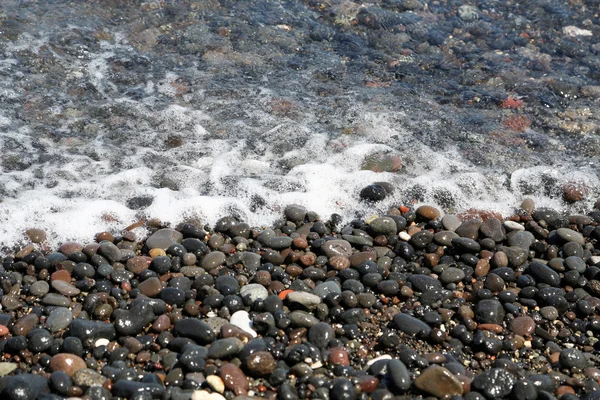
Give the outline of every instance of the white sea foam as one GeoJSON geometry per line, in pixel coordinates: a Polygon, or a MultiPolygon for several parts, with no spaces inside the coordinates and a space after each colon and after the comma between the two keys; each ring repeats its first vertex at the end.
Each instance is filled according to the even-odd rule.
{"type": "MultiPolygon", "coordinates": [[[[81,49],[81,56],[67,60],[54,53],[55,61],[65,68],[70,85],[90,85],[102,96],[92,110],[105,116],[95,117],[82,105],[53,98],[39,113],[44,117],[60,119],[62,128],[39,134],[36,122],[23,123],[13,109],[0,109],[1,174],[0,179],[0,244],[11,245],[23,240],[25,230],[34,227],[47,230],[50,246],[69,241],[90,242],[97,231],[117,231],[143,218],[158,218],[173,225],[191,219],[212,225],[224,215],[235,214],[254,226],[268,225],[280,217],[286,204],[302,204],[325,219],[337,212],[347,220],[384,211],[390,206],[432,204],[452,213],[472,208],[487,209],[509,215],[525,196],[533,198],[538,206],[565,209],[559,189],[566,182],[582,182],[588,187],[587,200],[572,207],[576,210],[588,208],[599,193],[600,183],[595,170],[565,165],[502,170],[474,165],[463,157],[460,150],[448,140],[433,150],[415,132],[437,127],[435,121],[408,121],[404,112],[352,103],[325,112],[298,97],[294,118],[269,112],[271,105],[283,96],[271,88],[238,88],[241,97],[211,94],[200,84],[194,86],[193,79],[202,79],[202,72],[188,70],[190,83],[180,82],[178,73],[168,71],[158,76],[141,75],[136,85],[143,98],[130,99],[112,79],[111,59],[134,52],[125,37],[116,33],[114,43],[102,42],[98,54],[81,49]],[[383,153],[398,156],[405,166],[398,172],[375,172],[361,169],[366,157],[383,153]],[[376,206],[359,201],[360,189],[376,181],[390,181],[397,190],[376,206]],[[128,200],[142,196],[153,197],[151,205],[142,210],[129,209],[128,200]],[[82,127],[71,128],[72,121],[83,121],[82,127]],[[330,119],[329,124],[320,124],[321,117],[330,119]]],[[[0,61],[0,72],[9,72],[17,60],[10,56],[19,51],[38,52],[48,38],[24,36],[7,47],[5,60],[0,61]]],[[[0,100],[18,100],[23,94],[13,88],[22,76],[15,72],[0,82],[0,100]]],[[[136,231],[141,237],[146,233],[142,227],[136,231]]]]}

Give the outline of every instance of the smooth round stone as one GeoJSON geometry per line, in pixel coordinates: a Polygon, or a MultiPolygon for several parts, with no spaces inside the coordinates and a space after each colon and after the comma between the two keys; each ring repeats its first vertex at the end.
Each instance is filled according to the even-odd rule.
{"type": "Polygon", "coordinates": [[[229,323],[241,329],[245,332],[251,335],[252,337],[256,337],[257,335],[256,331],[252,327],[252,322],[247,311],[243,310],[239,310],[234,313],[230,318],[229,323]]]}
{"type": "Polygon", "coordinates": [[[92,340],[94,341],[101,338],[105,339],[112,340],[116,337],[116,332],[113,324],[99,321],[80,319],[73,319],[70,326],[70,335],[78,338],[84,343],[88,340],[92,340]]]}
{"type": "Polygon", "coordinates": [[[5,386],[2,392],[2,399],[11,400],[33,400],[38,398],[43,393],[48,392],[48,382],[46,378],[40,375],[26,373],[10,377],[5,382],[5,386]]]}
{"type": "Polygon", "coordinates": [[[391,359],[387,364],[388,377],[394,387],[403,392],[407,391],[410,387],[411,383],[410,374],[406,366],[402,361],[395,359],[391,359]]]}
{"type": "Polygon", "coordinates": [[[67,375],[72,376],[77,370],[83,369],[87,367],[86,362],[81,358],[73,354],[67,353],[60,353],[53,356],[50,360],[50,367],[51,371],[61,371],[66,373],[67,375]]]}
{"type": "Polygon", "coordinates": [[[42,297],[48,293],[50,288],[49,284],[45,281],[37,280],[39,281],[34,282],[29,289],[29,293],[34,296],[38,297],[42,297]]]}
{"type": "Polygon", "coordinates": [[[335,380],[330,392],[329,397],[332,400],[356,400],[356,394],[354,386],[350,380],[343,378],[339,378],[335,380]]]}
{"type": "Polygon", "coordinates": [[[321,247],[321,249],[329,259],[334,256],[340,256],[338,255],[349,257],[352,255],[352,247],[350,243],[345,240],[337,239],[335,240],[330,240],[325,242],[321,247]]]}
{"type": "Polygon", "coordinates": [[[514,221],[506,220],[508,221],[504,221],[503,224],[506,230],[511,231],[524,231],[525,229],[525,227],[521,224],[514,221]]]}
{"type": "Polygon", "coordinates": [[[276,362],[273,356],[267,351],[258,351],[249,355],[244,361],[244,366],[250,375],[257,377],[270,375],[274,371],[276,366],[276,362]]]}
{"type": "Polygon", "coordinates": [[[516,335],[525,336],[530,335],[534,332],[536,325],[535,321],[531,317],[527,316],[521,316],[513,319],[510,323],[510,330],[516,335]]]}
{"type": "Polygon", "coordinates": [[[195,372],[200,372],[204,371],[206,364],[205,360],[208,352],[207,347],[194,345],[186,349],[181,355],[178,360],[188,371],[195,372]]]}
{"type": "Polygon", "coordinates": [[[435,233],[433,237],[434,242],[439,245],[444,246],[452,246],[452,240],[460,237],[459,236],[459,235],[454,232],[450,231],[440,231],[436,233],[435,233]]]}
{"type": "Polygon", "coordinates": [[[314,294],[303,292],[296,291],[288,294],[287,297],[288,302],[300,304],[305,307],[312,310],[318,306],[321,302],[321,298],[314,294]]]}
{"type": "MultiPolygon", "coordinates": [[[[397,295],[400,289],[398,282],[394,280],[388,280],[386,281],[382,281],[377,284],[377,291],[382,294],[386,296],[393,296],[397,295]]],[[[363,281],[367,279],[369,275],[380,275],[378,274],[368,274],[363,277],[363,281]]]]}
{"type": "Polygon", "coordinates": [[[224,383],[226,388],[232,391],[237,395],[248,395],[249,383],[248,379],[239,367],[232,363],[228,363],[220,367],[219,374],[224,383]]]}
{"type": "Polygon", "coordinates": [[[551,286],[555,287],[559,287],[561,279],[559,274],[553,270],[549,267],[537,261],[534,261],[529,264],[527,271],[538,283],[545,283],[551,286]]]}
{"type": "Polygon", "coordinates": [[[48,293],[42,298],[41,303],[45,305],[54,306],[64,307],[68,307],[71,305],[71,301],[66,297],[63,295],[58,294],[54,293],[48,293]]]}
{"type": "Polygon", "coordinates": [[[68,296],[75,296],[81,293],[81,291],[77,288],[69,283],[66,282],[61,280],[54,280],[51,284],[52,288],[54,289],[63,295],[68,296]]]}
{"type": "Polygon", "coordinates": [[[113,243],[109,241],[104,241],[100,243],[98,248],[97,253],[107,259],[111,264],[115,262],[120,261],[122,257],[122,253],[120,249],[113,243]]]}
{"type": "Polygon", "coordinates": [[[502,251],[504,252],[508,260],[508,266],[512,268],[516,268],[520,266],[527,260],[529,253],[528,251],[519,247],[514,246],[512,247],[503,247],[502,251]]]}
{"type": "Polygon", "coordinates": [[[454,232],[461,224],[461,221],[456,216],[451,214],[446,214],[442,219],[442,225],[446,230],[454,232]]]}
{"type": "Polygon", "coordinates": [[[426,220],[434,220],[440,216],[440,211],[436,208],[432,206],[428,205],[423,205],[419,207],[418,207],[416,211],[415,211],[417,215],[426,220]]]}
{"type": "Polygon", "coordinates": [[[310,313],[302,311],[294,311],[289,314],[289,318],[294,326],[309,328],[319,323],[318,319],[310,313]]]}
{"type": "Polygon", "coordinates": [[[126,263],[126,269],[131,272],[137,275],[141,274],[144,270],[148,269],[152,260],[151,258],[142,256],[134,256],[136,257],[129,258],[126,263]]]}
{"type": "Polygon", "coordinates": [[[154,320],[155,316],[151,305],[147,302],[140,302],[129,310],[117,309],[111,314],[115,317],[114,325],[117,332],[122,335],[133,336],[138,334],[149,324],[154,320]]]}
{"type": "Polygon", "coordinates": [[[73,317],[72,311],[67,308],[63,307],[58,307],[53,310],[50,314],[46,320],[46,328],[51,332],[57,332],[67,328],[71,324],[73,317]]]}
{"type": "Polygon", "coordinates": [[[6,362],[0,362],[0,377],[4,376],[9,374],[18,368],[18,366],[16,363],[6,362]]]}
{"type": "Polygon", "coordinates": [[[424,248],[433,241],[433,234],[430,232],[426,230],[422,230],[420,231],[415,233],[411,236],[410,243],[412,245],[416,248],[418,249],[422,249],[424,248]]]}
{"type": "Polygon", "coordinates": [[[203,345],[212,343],[217,338],[212,328],[206,323],[195,318],[185,318],[175,322],[173,329],[173,334],[176,336],[186,337],[193,340],[197,343],[203,345]]]}
{"type": "Polygon", "coordinates": [[[12,311],[17,309],[23,307],[23,303],[16,297],[9,295],[3,295],[0,303],[2,306],[2,308],[8,311],[12,311]]]}
{"type": "Polygon", "coordinates": [[[166,251],[172,244],[179,243],[183,240],[183,236],[181,233],[169,228],[164,228],[159,230],[150,236],[146,241],[146,245],[149,249],[153,249],[158,248],[166,251]]]}
{"type": "Polygon", "coordinates": [[[370,221],[369,225],[374,232],[379,235],[385,235],[396,234],[397,228],[396,222],[392,218],[388,217],[380,217],[370,221]]]}
{"type": "Polygon", "coordinates": [[[250,305],[254,303],[257,300],[265,300],[268,296],[268,290],[262,285],[257,283],[253,283],[241,287],[240,292],[240,296],[244,299],[248,299],[250,305]]]}
{"type": "Polygon", "coordinates": [[[12,328],[11,328],[13,335],[18,336],[25,336],[37,325],[39,321],[39,317],[34,313],[30,313],[16,320],[12,328]]]}
{"type": "Polygon", "coordinates": [[[567,242],[575,242],[581,245],[585,245],[585,240],[582,234],[571,229],[565,228],[560,228],[556,230],[556,234],[563,240],[567,242]]]}
{"type": "Polygon", "coordinates": [[[334,337],[335,337],[333,328],[328,323],[320,322],[312,326],[311,326],[308,332],[308,341],[313,344],[318,348],[325,348],[334,337]]]}
{"type": "Polygon", "coordinates": [[[215,375],[210,375],[206,377],[206,381],[211,388],[215,391],[219,393],[223,393],[225,390],[225,386],[222,379],[219,376],[215,375]]]}
{"type": "Polygon", "coordinates": [[[529,250],[530,246],[534,243],[535,239],[534,235],[528,231],[520,231],[515,233],[508,236],[508,246],[514,246],[519,247],[526,250],[529,250]]]}
{"type": "Polygon", "coordinates": [[[111,393],[117,397],[121,397],[130,399],[137,393],[143,392],[149,395],[149,398],[160,398],[164,391],[163,383],[153,383],[141,381],[133,381],[125,379],[121,379],[113,384],[111,393]]]}
{"type": "Polygon", "coordinates": [[[433,366],[426,369],[415,379],[414,383],[417,388],[438,398],[455,395],[461,396],[463,393],[463,386],[456,376],[447,369],[439,366],[433,366]]]}
{"type": "Polygon", "coordinates": [[[329,350],[328,361],[330,365],[334,365],[347,366],[350,364],[348,353],[343,347],[336,347],[329,350]]]}
{"type": "Polygon", "coordinates": [[[185,291],[181,289],[174,287],[167,287],[162,290],[160,294],[160,298],[166,303],[177,307],[181,307],[185,302],[185,291]]]}
{"type": "Polygon", "coordinates": [[[219,251],[214,251],[202,257],[200,263],[200,267],[207,271],[209,271],[225,263],[226,256],[223,252],[219,251]]]}
{"type": "Polygon", "coordinates": [[[420,274],[416,274],[408,277],[408,281],[412,284],[414,290],[422,293],[431,290],[442,289],[442,283],[437,279],[427,275],[420,274]]]}
{"type": "Polygon", "coordinates": [[[505,311],[502,305],[498,300],[490,299],[485,299],[478,302],[475,307],[475,318],[478,323],[493,324],[501,325],[503,322],[505,314],[505,311]]]}
{"type": "Polygon", "coordinates": [[[292,204],[294,205],[289,205],[285,208],[284,212],[285,216],[289,221],[298,222],[303,222],[305,218],[308,211],[304,206],[298,205],[292,204]]]}
{"type": "Polygon", "coordinates": [[[377,202],[383,200],[387,196],[387,192],[385,188],[378,184],[374,184],[366,186],[362,189],[359,195],[361,199],[366,200],[372,202],[377,202]]]}
{"type": "Polygon", "coordinates": [[[540,309],[540,313],[544,319],[551,321],[555,320],[558,318],[559,314],[558,310],[555,307],[551,306],[545,306],[547,307],[543,307],[540,309]]]}
{"type": "Polygon", "coordinates": [[[75,252],[79,252],[83,250],[85,248],[80,243],[72,242],[67,242],[62,244],[59,248],[59,252],[63,254],[68,255],[75,252]]]}
{"type": "Polygon", "coordinates": [[[317,285],[312,291],[312,294],[318,295],[321,299],[325,299],[328,294],[333,293],[341,294],[342,290],[340,286],[337,282],[331,281],[327,281],[317,285]]]}
{"type": "Polygon", "coordinates": [[[158,277],[152,277],[145,280],[138,285],[138,288],[142,294],[148,297],[154,297],[158,295],[163,289],[162,283],[158,277]]]}
{"type": "Polygon", "coordinates": [[[417,318],[401,312],[394,316],[394,323],[397,328],[401,331],[411,336],[414,336],[420,333],[428,336],[431,331],[431,327],[426,323],[417,318]]]}
{"type": "Polygon", "coordinates": [[[83,368],[75,371],[71,377],[74,384],[83,388],[94,387],[102,387],[107,379],[100,373],[88,368],[83,368]]]}
{"type": "Polygon", "coordinates": [[[475,254],[479,252],[481,248],[480,244],[475,240],[470,238],[464,237],[460,237],[451,240],[453,247],[455,247],[457,251],[475,254]]]}
{"type": "Polygon", "coordinates": [[[572,348],[568,348],[561,351],[559,357],[559,362],[562,368],[576,368],[583,369],[589,365],[585,356],[580,350],[572,348]]]}
{"type": "Polygon", "coordinates": [[[293,238],[285,236],[279,236],[275,237],[269,238],[264,239],[263,244],[267,247],[276,250],[282,250],[291,247],[291,246],[293,242],[293,238]]]}
{"type": "Polygon", "coordinates": [[[44,230],[35,228],[31,228],[26,230],[26,234],[32,242],[37,244],[42,242],[46,240],[46,233],[44,230]]]}
{"type": "Polygon", "coordinates": [[[472,388],[485,395],[488,399],[502,398],[509,395],[516,381],[515,375],[503,369],[497,368],[492,369],[481,373],[474,378],[471,384],[472,388]]]}
{"type": "Polygon", "coordinates": [[[462,281],[465,277],[465,273],[462,269],[453,267],[446,268],[441,274],[439,278],[441,282],[445,284],[454,283],[462,281]]]}
{"type": "Polygon", "coordinates": [[[483,222],[480,228],[480,231],[483,236],[491,239],[498,243],[502,241],[505,237],[503,229],[502,223],[499,219],[495,218],[489,218],[483,222]]]}
{"type": "Polygon", "coordinates": [[[535,400],[538,395],[535,385],[531,381],[524,379],[520,379],[522,380],[517,381],[514,386],[510,395],[514,396],[515,400],[535,400]]]}
{"type": "Polygon", "coordinates": [[[575,256],[568,256],[564,261],[564,266],[569,270],[573,270],[578,272],[582,274],[586,271],[587,267],[586,263],[585,262],[581,257],[575,256]]]}
{"type": "Polygon", "coordinates": [[[244,346],[244,343],[240,339],[233,337],[228,338],[220,339],[212,343],[208,351],[207,358],[218,359],[225,359],[230,358],[238,354],[244,346]]]}

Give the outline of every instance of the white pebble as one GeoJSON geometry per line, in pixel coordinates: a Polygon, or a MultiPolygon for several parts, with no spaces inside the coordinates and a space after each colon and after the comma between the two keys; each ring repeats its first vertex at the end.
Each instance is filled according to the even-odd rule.
{"type": "Polygon", "coordinates": [[[206,377],[206,381],[211,388],[215,391],[219,393],[223,393],[225,389],[224,383],[222,379],[219,376],[215,375],[210,375],[206,377]]]}
{"type": "Polygon", "coordinates": [[[208,391],[204,390],[195,390],[192,395],[191,399],[194,400],[225,400],[224,396],[218,393],[209,393],[208,391]]]}
{"type": "Polygon", "coordinates": [[[96,341],[94,344],[95,347],[103,346],[107,346],[109,344],[109,340],[104,338],[101,338],[97,340],[96,341]]]}
{"type": "Polygon", "coordinates": [[[243,310],[235,312],[231,317],[229,322],[234,325],[240,328],[254,337],[258,334],[252,328],[252,322],[249,317],[249,313],[243,310]]]}
{"type": "Polygon", "coordinates": [[[508,220],[503,223],[505,228],[511,231],[524,231],[525,229],[526,228],[522,225],[514,221],[510,221],[508,220]]]}
{"type": "Polygon", "coordinates": [[[367,366],[369,366],[380,360],[392,359],[392,357],[390,355],[386,354],[375,358],[368,361],[367,362],[367,366]]]}
{"type": "Polygon", "coordinates": [[[408,241],[412,238],[411,237],[407,232],[403,231],[399,233],[399,237],[401,240],[408,241]]]}

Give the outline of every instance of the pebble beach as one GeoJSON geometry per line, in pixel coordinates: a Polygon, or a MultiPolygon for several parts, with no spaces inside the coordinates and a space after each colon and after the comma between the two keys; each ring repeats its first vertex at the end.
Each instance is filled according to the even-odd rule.
{"type": "Polygon", "coordinates": [[[272,400],[410,400],[415,399],[472,400],[600,400],[600,115],[600,11],[596,0],[459,1],[455,0],[296,1],[228,0],[70,1],[4,0],[0,6],[0,396],[1,400],[61,399],[114,400],[244,400],[257,397],[272,400]]]}
{"type": "Polygon", "coordinates": [[[44,231],[30,230],[31,244],[3,260],[1,280],[0,347],[2,354],[0,386],[2,398],[14,400],[74,398],[93,399],[244,399],[255,396],[271,399],[330,399],[334,400],[434,398],[451,399],[595,399],[600,394],[598,344],[600,297],[600,252],[598,248],[600,211],[566,216],[549,209],[537,209],[529,198],[507,220],[487,212],[456,216],[429,206],[392,208],[386,213],[340,225],[339,214],[325,221],[303,207],[291,204],[271,228],[257,229],[233,217],[224,217],[213,227],[183,224],[175,228],[154,225],[148,239],[139,241],[131,231],[97,233],[95,243],[63,243],[60,248],[42,252],[35,243],[44,242],[44,231]]]}

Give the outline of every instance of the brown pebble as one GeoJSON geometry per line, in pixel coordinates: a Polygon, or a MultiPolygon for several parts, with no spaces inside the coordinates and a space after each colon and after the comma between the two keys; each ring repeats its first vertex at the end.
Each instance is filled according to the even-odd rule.
{"type": "Polygon", "coordinates": [[[78,370],[82,369],[87,368],[86,362],[81,358],[73,354],[67,353],[60,353],[53,356],[50,360],[50,367],[51,371],[62,371],[71,376],[78,370]]]}
{"type": "Polygon", "coordinates": [[[570,394],[575,395],[575,390],[570,386],[565,385],[561,385],[556,389],[555,394],[559,397],[565,394],[570,394]]]}
{"type": "Polygon", "coordinates": [[[60,252],[68,256],[69,255],[74,252],[78,252],[83,250],[83,245],[80,244],[75,242],[66,242],[68,243],[63,243],[59,248],[59,252],[60,252]]]}
{"type": "Polygon", "coordinates": [[[300,276],[302,274],[303,270],[300,266],[293,264],[286,266],[286,273],[295,278],[296,277],[300,276]]]}
{"type": "Polygon", "coordinates": [[[514,334],[522,336],[526,336],[530,335],[534,332],[536,325],[535,321],[531,317],[527,316],[521,316],[513,319],[510,323],[510,329],[514,334]]]}
{"type": "Polygon", "coordinates": [[[335,256],[334,256],[329,259],[329,263],[334,270],[339,271],[346,269],[350,267],[350,260],[345,256],[341,255],[337,255],[335,256]]]}
{"type": "Polygon", "coordinates": [[[14,323],[12,327],[12,331],[13,335],[18,336],[26,336],[39,322],[39,317],[34,313],[30,313],[20,318],[14,323]]]}
{"type": "Polygon", "coordinates": [[[474,275],[477,277],[482,277],[487,275],[490,269],[490,264],[488,260],[484,259],[479,259],[477,263],[474,271],[474,275]]]}
{"type": "Polygon", "coordinates": [[[158,277],[152,277],[145,280],[138,285],[138,288],[142,294],[148,297],[154,297],[158,295],[163,289],[162,283],[158,277]]]}
{"type": "Polygon", "coordinates": [[[313,265],[316,261],[317,255],[311,252],[309,252],[304,255],[300,257],[299,262],[305,267],[313,265]]]}
{"type": "Polygon", "coordinates": [[[339,347],[334,348],[330,349],[330,353],[328,359],[329,363],[332,365],[348,366],[350,363],[347,351],[343,348],[339,347]]]}
{"type": "Polygon", "coordinates": [[[440,216],[440,211],[436,208],[432,206],[426,205],[424,205],[417,208],[416,213],[420,217],[425,220],[434,220],[440,216]]]}
{"type": "Polygon", "coordinates": [[[166,252],[162,249],[158,248],[153,248],[155,249],[150,249],[149,254],[149,255],[151,258],[155,258],[161,256],[166,256],[166,252]]]}
{"type": "Polygon", "coordinates": [[[425,353],[424,358],[432,364],[442,364],[446,362],[446,358],[443,354],[437,353],[425,353]]]}
{"type": "Polygon", "coordinates": [[[227,323],[222,325],[220,329],[221,334],[222,338],[226,338],[235,337],[239,339],[243,342],[246,343],[253,338],[251,335],[240,328],[231,324],[227,323]]]}
{"type": "Polygon", "coordinates": [[[32,242],[38,244],[46,240],[46,233],[44,230],[35,228],[31,228],[26,230],[26,234],[32,242]]]}
{"type": "Polygon", "coordinates": [[[579,183],[570,182],[562,185],[563,195],[563,199],[568,203],[573,203],[581,201],[585,199],[589,193],[589,189],[583,184],[579,183]]]}
{"type": "Polygon", "coordinates": [[[237,395],[244,395],[244,396],[248,394],[249,384],[248,379],[239,367],[231,363],[228,363],[220,367],[219,374],[224,383],[226,388],[232,391],[237,395]]]}
{"type": "Polygon", "coordinates": [[[97,234],[95,239],[97,243],[101,243],[103,241],[108,241],[112,243],[115,240],[114,235],[113,235],[109,232],[108,232],[104,231],[106,232],[101,232],[97,234]]]}
{"type": "Polygon", "coordinates": [[[350,256],[349,259],[351,265],[355,267],[367,261],[376,261],[377,259],[377,254],[374,252],[367,251],[369,252],[362,252],[356,253],[350,256]]]}
{"type": "Polygon", "coordinates": [[[294,248],[300,249],[304,249],[308,247],[308,243],[307,240],[301,237],[296,237],[298,238],[294,238],[292,244],[294,248]]]}
{"type": "Polygon", "coordinates": [[[431,366],[423,371],[414,381],[415,386],[419,389],[423,391],[438,397],[457,395],[463,395],[463,386],[456,376],[444,367],[436,366],[431,366]]]}
{"type": "Polygon", "coordinates": [[[17,252],[15,256],[17,259],[21,259],[29,254],[34,250],[34,246],[33,245],[29,245],[25,247],[17,252]]]}
{"type": "Polygon", "coordinates": [[[126,265],[126,269],[136,275],[140,275],[142,271],[146,270],[149,266],[152,260],[151,258],[142,256],[136,256],[127,260],[126,265]]]}
{"type": "Polygon", "coordinates": [[[170,318],[165,314],[163,314],[158,316],[154,322],[153,321],[152,328],[153,330],[158,333],[162,332],[166,330],[170,327],[170,318]]]}
{"type": "Polygon", "coordinates": [[[66,270],[57,270],[50,275],[51,282],[58,280],[63,281],[69,283],[71,282],[71,274],[66,270]]]}
{"type": "Polygon", "coordinates": [[[480,330],[491,331],[498,334],[503,332],[503,328],[501,325],[488,323],[486,324],[478,324],[476,328],[480,330]]]}
{"type": "Polygon", "coordinates": [[[503,268],[508,266],[508,258],[506,254],[502,251],[497,251],[494,255],[491,260],[491,267],[492,265],[495,269],[498,268],[503,268]]]}
{"type": "Polygon", "coordinates": [[[529,213],[532,213],[535,208],[535,204],[533,199],[529,198],[527,198],[523,200],[521,204],[521,208],[529,213]]]}
{"type": "Polygon", "coordinates": [[[379,384],[379,379],[375,377],[367,375],[361,375],[363,376],[358,376],[359,381],[359,385],[361,389],[361,392],[367,393],[371,393],[375,391],[377,388],[379,384]]]}
{"type": "Polygon", "coordinates": [[[270,375],[274,370],[276,366],[276,362],[272,355],[267,351],[259,351],[252,354],[246,358],[244,366],[250,375],[255,376],[263,376],[270,375]]]}
{"type": "Polygon", "coordinates": [[[254,277],[254,281],[259,284],[264,285],[262,286],[268,287],[271,282],[271,276],[269,272],[268,271],[260,270],[261,271],[257,271],[254,277]]]}

